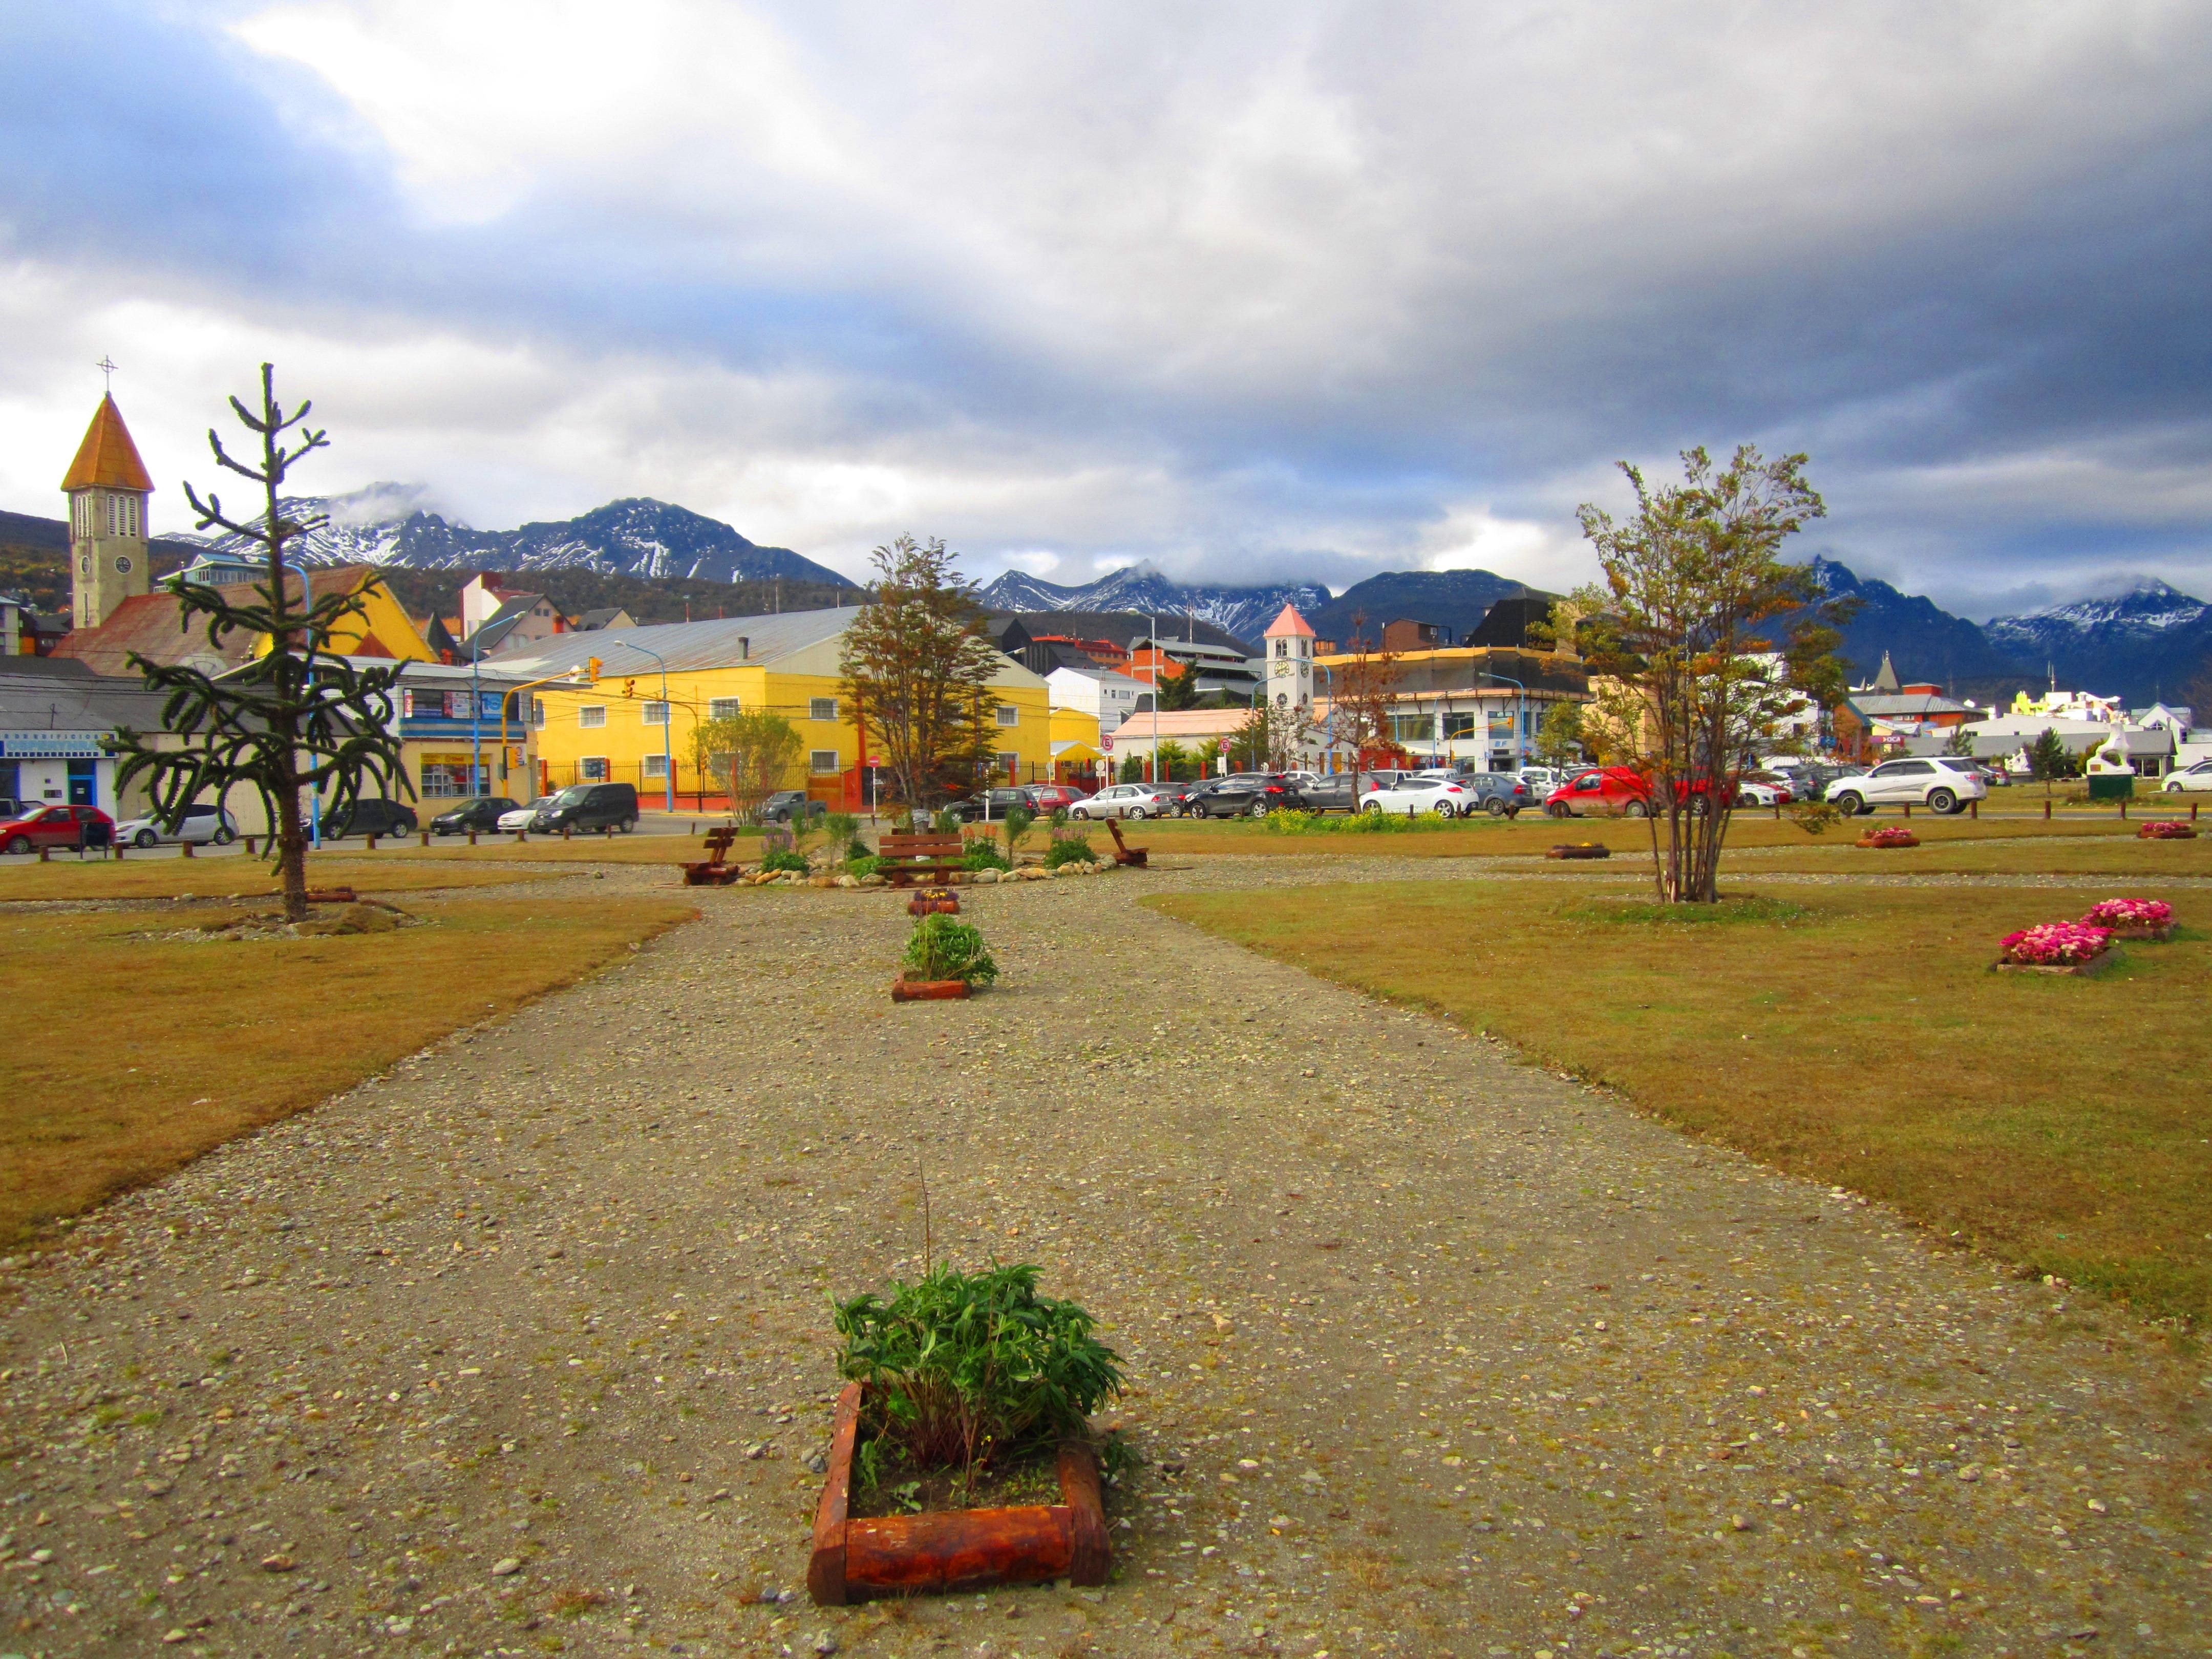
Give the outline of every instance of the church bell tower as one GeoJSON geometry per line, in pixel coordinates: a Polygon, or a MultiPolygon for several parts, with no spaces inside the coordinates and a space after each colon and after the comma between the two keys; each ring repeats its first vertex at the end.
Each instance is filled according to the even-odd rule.
{"type": "Polygon", "coordinates": [[[151,591],[146,523],[148,499],[154,487],[112,395],[104,396],[61,487],[70,499],[74,628],[85,630],[100,627],[125,599],[151,591]]]}

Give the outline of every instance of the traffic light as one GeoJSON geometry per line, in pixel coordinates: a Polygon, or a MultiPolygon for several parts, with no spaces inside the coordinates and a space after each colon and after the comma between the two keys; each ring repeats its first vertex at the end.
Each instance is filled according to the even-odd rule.
{"type": "Polygon", "coordinates": [[[633,699],[635,696],[635,678],[625,679],[622,695],[624,699],[633,699]]]}
{"type": "Polygon", "coordinates": [[[588,682],[595,684],[599,678],[602,668],[602,660],[596,657],[589,657],[586,667],[586,678],[588,682]]]}

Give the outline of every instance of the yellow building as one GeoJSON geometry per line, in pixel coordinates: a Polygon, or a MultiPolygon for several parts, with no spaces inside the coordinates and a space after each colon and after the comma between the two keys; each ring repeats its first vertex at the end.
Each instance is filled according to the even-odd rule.
{"type": "Polygon", "coordinates": [[[1095,791],[1108,781],[1099,717],[1081,709],[1056,706],[1048,710],[1048,728],[1054,770],[1051,781],[1095,791]]]}
{"type": "MultiPolygon", "coordinates": [[[[788,720],[802,738],[802,753],[784,786],[849,808],[870,805],[862,763],[879,760],[879,738],[871,735],[871,753],[863,757],[854,710],[842,693],[840,665],[843,634],[860,612],[855,608],[561,634],[486,660],[504,677],[540,680],[583,675],[592,659],[600,664],[595,684],[541,685],[528,694],[542,788],[591,781],[633,782],[647,805],[669,799],[704,809],[726,793],[727,780],[702,775],[693,754],[692,732],[703,722],[745,712],[770,711],[788,720]]],[[[990,682],[998,695],[996,778],[1020,782],[1050,779],[1053,732],[1046,681],[1008,657],[990,682]]]]}

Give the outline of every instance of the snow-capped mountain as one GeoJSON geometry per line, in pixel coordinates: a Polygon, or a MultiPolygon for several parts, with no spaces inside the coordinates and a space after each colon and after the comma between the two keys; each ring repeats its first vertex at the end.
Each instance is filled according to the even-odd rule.
{"type": "MultiPolygon", "coordinates": [[[[493,568],[513,571],[577,568],[643,577],[679,576],[724,581],[787,577],[853,587],[849,580],[787,549],[756,545],[724,522],[649,497],[619,500],[569,520],[526,524],[512,531],[483,532],[428,509],[422,492],[409,486],[378,484],[345,496],[286,498],[280,504],[287,516],[323,520],[303,541],[291,544],[303,561],[315,564],[364,563],[424,568],[493,568]]],[[[226,535],[177,538],[231,551],[239,538],[226,535]]]]}
{"type": "Polygon", "coordinates": [[[1146,562],[1119,569],[1090,584],[1073,587],[1048,582],[1018,571],[1007,571],[981,589],[979,597],[988,609],[1004,611],[1126,611],[1172,617],[1192,615],[1249,642],[1257,642],[1286,602],[1310,614],[1331,602],[1330,590],[1318,583],[1291,583],[1255,587],[1202,586],[1177,584],[1146,562]]]}
{"type": "Polygon", "coordinates": [[[2149,578],[2116,596],[2080,600],[2024,615],[1993,618],[1984,628],[1990,642],[2023,665],[2032,683],[2043,684],[2046,672],[2055,674],[2060,684],[2123,697],[2132,705],[2143,706],[2157,697],[2177,702],[2192,696],[2189,687],[2212,669],[2212,605],[2149,578]]]}

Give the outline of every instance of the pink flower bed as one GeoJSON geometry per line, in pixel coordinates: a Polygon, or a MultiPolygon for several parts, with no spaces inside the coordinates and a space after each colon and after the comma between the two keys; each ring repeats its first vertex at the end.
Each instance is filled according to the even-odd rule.
{"type": "Polygon", "coordinates": [[[2173,920],[2171,906],[2164,902],[2130,898],[2118,898],[2100,902],[2081,920],[2081,926],[2092,928],[2116,929],[2129,928],[2156,928],[2166,926],[2173,920]]]}
{"type": "Polygon", "coordinates": [[[2147,839],[2172,839],[2195,838],[2197,831],[2190,823],[2179,820],[2147,822],[2139,828],[2136,837],[2147,839]]]}
{"type": "Polygon", "coordinates": [[[2073,966],[2084,963],[2108,949],[2112,933],[2106,928],[2071,922],[2056,922],[2039,925],[2007,935],[2001,942],[2003,960],[2010,963],[2039,966],[2073,966]]]}
{"type": "Polygon", "coordinates": [[[1861,845],[1870,847],[1909,847],[1919,845],[1917,838],[1911,830],[1899,826],[1891,826],[1870,830],[1861,839],[1861,845]]]}

